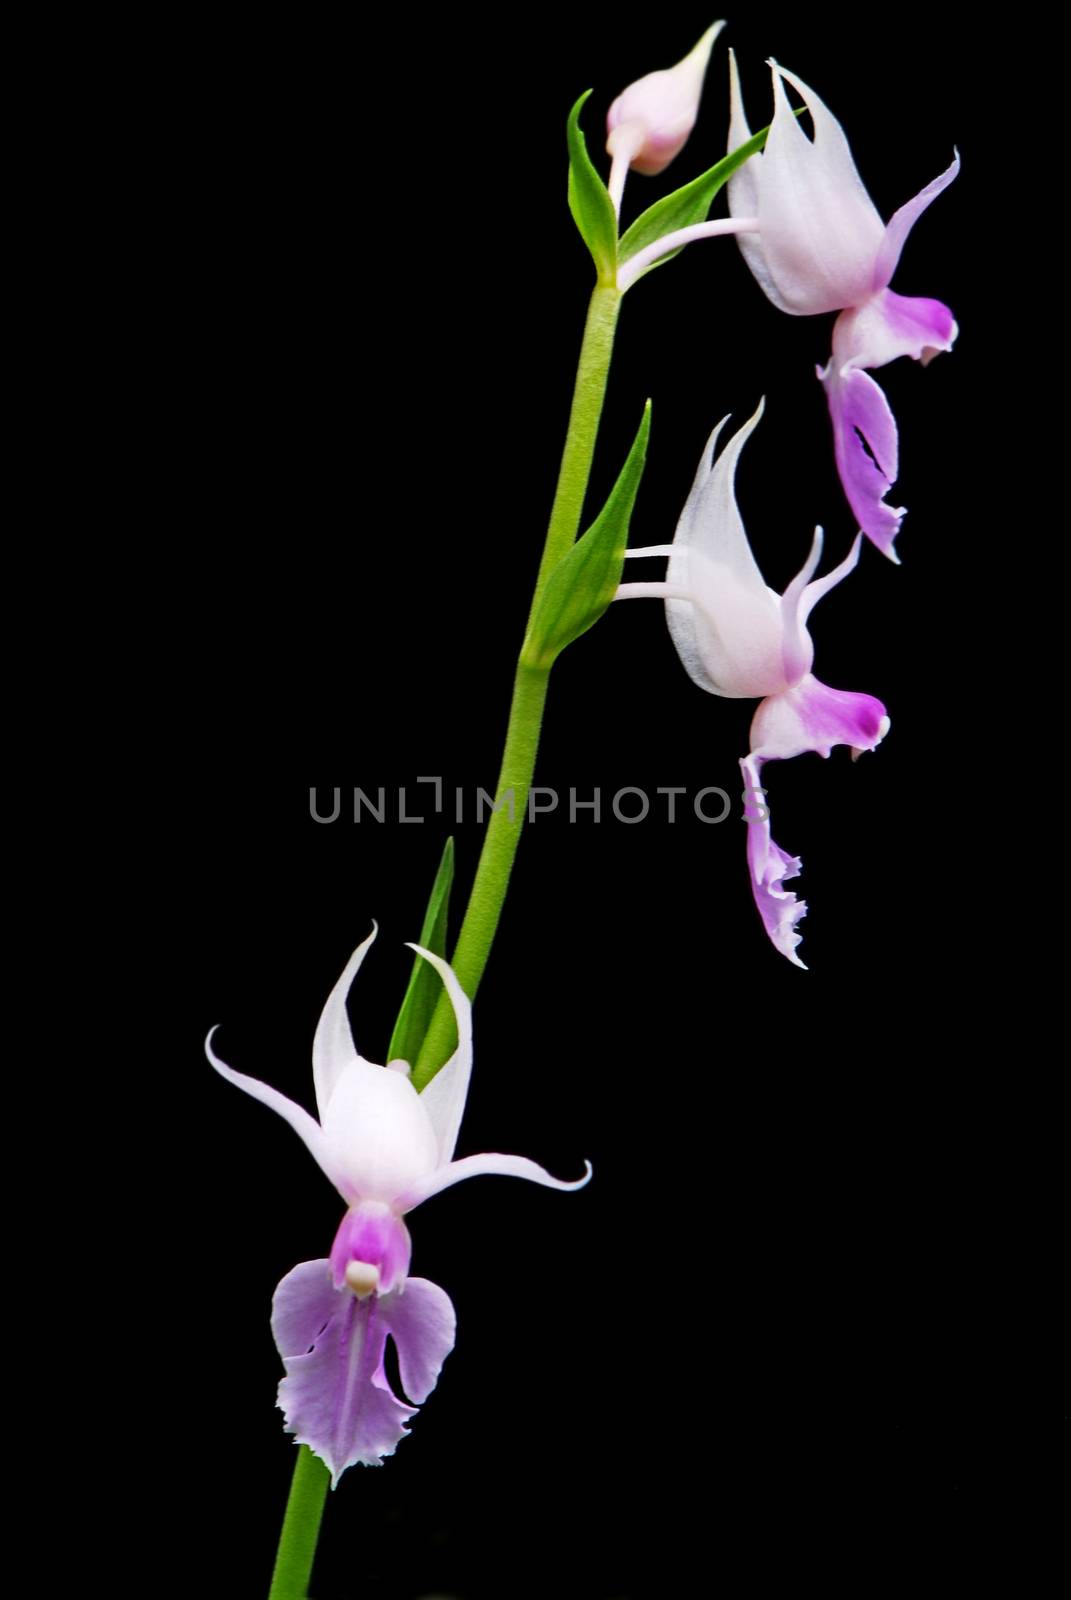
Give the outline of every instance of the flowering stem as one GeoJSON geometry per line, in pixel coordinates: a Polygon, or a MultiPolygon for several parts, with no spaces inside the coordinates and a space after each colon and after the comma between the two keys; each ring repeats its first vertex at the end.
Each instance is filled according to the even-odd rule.
{"type": "Polygon", "coordinates": [[[307,1600],[308,1588],[330,1476],[326,1467],[305,1445],[300,1445],[279,1543],[269,1596],[269,1600],[307,1600]]]}
{"type": "MultiPolygon", "coordinates": [[[[549,679],[549,667],[532,665],[522,655],[516,673],[507,734],[495,797],[498,808],[491,814],[472,890],[451,963],[467,996],[474,998],[495,936],[528,803],[549,679]]],[[[549,525],[533,598],[532,614],[551,572],[571,548],[578,534],[603,404],[621,296],[615,285],[598,285],[592,295],[580,355],[569,423],[549,525]]],[[[449,1057],[457,1039],[452,1008],[444,993],[438,1003],[411,1077],[416,1089],[422,1089],[449,1057]]]]}

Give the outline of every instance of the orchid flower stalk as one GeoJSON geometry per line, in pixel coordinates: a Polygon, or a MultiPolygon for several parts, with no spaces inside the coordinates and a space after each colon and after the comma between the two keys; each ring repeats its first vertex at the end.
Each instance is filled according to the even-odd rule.
{"type": "Polygon", "coordinates": [[[762,698],[751,726],[751,751],[740,762],[749,804],[747,853],[754,899],[769,938],[781,953],[799,967],[797,925],[807,906],[783,885],[800,871],[800,860],[784,852],[772,838],[760,780],[763,763],[812,751],[828,757],[834,744],[848,744],[854,751],[873,750],[890,728],[882,702],[869,695],[832,689],[812,675],[814,648],[806,624],[815,604],[845,578],[857,564],[861,539],[857,537],[847,557],[824,577],[816,578],[824,537],[817,527],[803,568],[781,596],[766,585],[752,553],[735,496],[735,470],[741,451],[763,415],[762,402],[750,420],[734,435],[715,462],[714,453],[727,418],[723,418],[710,437],[671,544],[630,550],[629,557],[667,556],[666,582],[622,584],[617,599],[654,598],[664,599],[670,635],[688,675],[699,688],[720,698],[762,698]]]}

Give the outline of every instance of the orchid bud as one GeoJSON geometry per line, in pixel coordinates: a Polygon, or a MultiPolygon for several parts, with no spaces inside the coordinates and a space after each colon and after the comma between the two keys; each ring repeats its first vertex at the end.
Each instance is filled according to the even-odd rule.
{"type": "Polygon", "coordinates": [[[672,68],[651,73],[626,88],[611,105],[608,115],[607,151],[613,158],[625,160],[632,169],[646,175],[659,174],[680,153],[695,124],[705,73],[714,42],[724,23],[716,22],[707,30],[691,52],[672,68]]]}

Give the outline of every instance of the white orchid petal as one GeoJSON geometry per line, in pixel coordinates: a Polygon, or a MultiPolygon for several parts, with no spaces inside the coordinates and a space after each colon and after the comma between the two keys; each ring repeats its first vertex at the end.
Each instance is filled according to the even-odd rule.
{"type": "Polygon", "coordinates": [[[458,1044],[452,1056],[423,1089],[420,1097],[438,1140],[438,1159],[440,1165],[450,1161],[455,1147],[468,1093],[472,1062],[472,1034],[471,1005],[452,969],[445,960],[415,943],[408,946],[431,964],[439,974],[452,1004],[457,1026],[458,1044]]]}
{"type": "Polygon", "coordinates": [[[921,214],[956,177],[960,169],[959,153],[955,150],[953,161],[946,170],[894,213],[886,228],[875,266],[873,288],[878,291],[887,287],[897,267],[902,249],[911,230],[921,214]]]}
{"type": "Polygon", "coordinates": [[[532,1160],[516,1155],[497,1153],[485,1153],[466,1157],[439,1168],[412,1185],[395,1202],[397,1209],[404,1213],[457,1182],[480,1175],[501,1175],[517,1177],[562,1191],[574,1191],[586,1186],[592,1175],[591,1162],[585,1162],[585,1175],[578,1180],[566,1181],[557,1179],[532,1160]]]}
{"type": "MultiPolygon", "coordinates": [[[[764,156],[758,153],[748,159],[729,179],[727,189],[730,215],[735,218],[757,217],[759,208],[760,167],[764,156]]],[[[761,236],[751,233],[737,234],[737,241],[745,261],[767,296],[778,309],[791,313],[794,309],[781,295],[768,270],[763,253],[761,236]]],[[[730,154],[753,136],[744,111],[735,53],[730,50],[730,77],[731,111],[727,150],[730,154]]]]}
{"type": "Polygon", "coordinates": [[[696,604],[680,598],[666,599],[667,622],[673,642],[692,681],[705,691],[732,698],[766,695],[783,687],[780,599],[766,584],[752,552],[735,496],[735,470],[740,453],[764,412],[761,400],[754,414],[729,441],[712,466],[710,461],[725,418],[711,436],[679,522],[667,570],[667,582],[695,596],[696,604]]]}
{"type": "Polygon", "coordinates": [[[815,604],[835,587],[854,570],[858,562],[861,549],[862,534],[858,533],[848,554],[837,567],[827,574],[807,584],[800,599],[799,606],[799,621],[805,624],[815,604]]]}
{"type": "Polygon", "coordinates": [[[312,1047],[314,1081],[319,1117],[324,1120],[333,1089],[343,1069],[359,1059],[354,1042],[346,1008],[348,993],[366,954],[379,931],[374,922],[372,932],[351,956],[327,1000],[317,1026],[312,1047]]]}
{"type": "Polygon", "coordinates": [[[320,1168],[345,1198],[349,1197],[338,1176],[330,1156],[322,1128],[306,1110],[269,1085],[232,1069],[216,1055],[212,1047],[212,1039],[217,1030],[214,1026],[204,1043],[208,1060],[222,1077],[280,1115],[293,1129],[303,1141],[320,1168]]]}
{"type": "Polygon", "coordinates": [[[324,1118],[323,1128],[328,1158],[345,1181],[347,1197],[391,1202],[416,1179],[438,1167],[438,1141],[423,1101],[407,1077],[359,1058],[345,1066],[336,1080],[324,1118]]]}
{"type": "Polygon", "coordinates": [[[859,177],[843,129],[814,92],[797,77],[772,63],[775,110],[758,173],[760,239],[765,265],[785,308],[805,316],[861,303],[872,290],[875,265],[885,228],[859,177]],[[785,80],[798,90],[814,122],[814,139],[809,139],[787,99],[785,80]]]}

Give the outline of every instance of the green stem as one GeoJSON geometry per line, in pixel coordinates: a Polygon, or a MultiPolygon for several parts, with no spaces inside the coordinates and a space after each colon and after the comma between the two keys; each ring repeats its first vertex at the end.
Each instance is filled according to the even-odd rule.
{"type": "MultiPolygon", "coordinates": [[[[466,994],[474,998],[494,940],[527,807],[536,758],[550,669],[529,665],[522,654],[516,673],[505,746],[495,797],[498,808],[491,815],[469,901],[451,963],[466,994]]],[[[529,622],[551,571],[570,550],[578,534],[603,404],[621,298],[616,287],[598,285],[593,292],[585,327],[565,445],[529,622]]],[[[440,997],[411,1076],[416,1089],[422,1089],[451,1054],[457,1039],[452,1009],[445,994],[440,997]]]]}
{"type": "Polygon", "coordinates": [[[615,286],[599,286],[593,292],[586,320],[565,444],[543,554],[536,583],[531,616],[550,572],[569,551],[578,534],[602,410],[622,294],[615,286]]]}
{"type": "Polygon", "coordinates": [[[268,1600],[306,1600],[330,1476],[325,1466],[305,1445],[300,1445],[280,1538],[268,1600]]]}

